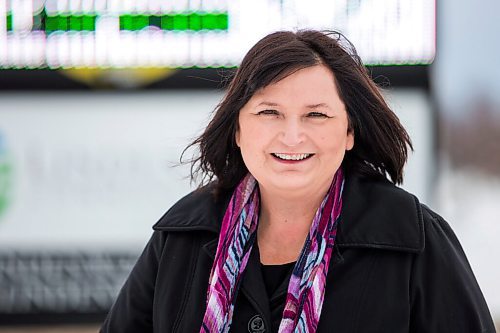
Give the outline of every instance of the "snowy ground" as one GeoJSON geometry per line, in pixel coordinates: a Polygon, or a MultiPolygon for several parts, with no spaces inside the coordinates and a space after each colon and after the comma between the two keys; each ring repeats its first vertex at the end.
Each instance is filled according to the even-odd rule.
{"type": "Polygon", "coordinates": [[[472,171],[454,170],[444,167],[439,176],[437,184],[436,209],[450,224],[459,238],[464,249],[495,320],[500,324],[500,289],[498,285],[500,278],[500,244],[498,240],[500,235],[500,178],[496,178],[472,171]]]}

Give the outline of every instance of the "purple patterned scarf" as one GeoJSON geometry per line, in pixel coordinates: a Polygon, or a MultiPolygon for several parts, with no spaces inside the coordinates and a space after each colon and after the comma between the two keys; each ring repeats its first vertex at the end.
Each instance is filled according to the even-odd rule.
{"type": "MultiPolygon", "coordinates": [[[[231,324],[236,295],[256,237],[259,213],[259,193],[256,180],[249,174],[239,184],[233,194],[223,219],[216,254],[209,281],[209,287],[207,293],[207,306],[200,332],[211,333],[228,332],[231,324]]],[[[285,307],[279,329],[280,333],[303,332],[315,332],[317,328],[323,303],[326,278],[329,264],[336,235],[337,222],[342,206],[342,193],[344,181],[343,173],[340,168],[336,173],[329,190],[318,209],[312,222],[310,230],[301,253],[295,265],[288,287],[288,292],[285,307]]]]}

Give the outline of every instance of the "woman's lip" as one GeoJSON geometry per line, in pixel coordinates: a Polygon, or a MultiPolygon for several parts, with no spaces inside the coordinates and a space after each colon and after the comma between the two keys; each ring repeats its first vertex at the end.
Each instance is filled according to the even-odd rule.
{"type": "Polygon", "coordinates": [[[297,163],[303,162],[307,160],[313,156],[315,154],[311,153],[271,153],[274,159],[282,163],[292,164],[297,163]],[[304,158],[298,159],[289,159],[281,158],[277,155],[282,155],[295,156],[308,155],[304,158]]]}

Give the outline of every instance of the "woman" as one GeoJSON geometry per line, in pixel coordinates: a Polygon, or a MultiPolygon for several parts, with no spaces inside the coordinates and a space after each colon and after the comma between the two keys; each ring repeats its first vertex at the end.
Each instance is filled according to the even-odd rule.
{"type": "Polygon", "coordinates": [[[200,148],[200,156],[194,162],[200,172],[212,182],[180,200],[154,226],[155,232],[120,293],[102,328],[102,332],[444,332],[495,332],[489,311],[461,247],[447,223],[413,196],[393,185],[402,182],[403,167],[411,144],[408,135],[386,103],[350,44],[343,46],[339,35],[310,31],[274,33],[263,38],[245,56],[212,120],[204,132],[193,144],[200,148]]]}

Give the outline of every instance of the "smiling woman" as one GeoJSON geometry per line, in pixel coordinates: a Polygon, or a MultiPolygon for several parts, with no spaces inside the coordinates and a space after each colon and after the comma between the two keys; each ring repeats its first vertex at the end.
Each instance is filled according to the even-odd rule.
{"type": "Polygon", "coordinates": [[[206,183],[173,206],[154,226],[154,234],[123,287],[102,328],[102,332],[392,332],[495,332],[487,307],[461,246],[448,224],[411,194],[397,187],[402,182],[403,169],[411,143],[407,133],[386,103],[350,44],[339,34],[314,31],[275,32],[263,38],[247,53],[205,132],[191,144],[200,148],[200,155],[193,160],[193,177],[200,172],[206,183]]]}
{"type": "MultiPolygon", "coordinates": [[[[323,196],[319,193],[326,193],[344,157],[345,151],[352,149],[354,142],[354,135],[348,124],[348,119],[344,104],[339,97],[332,72],[325,65],[316,65],[299,70],[277,82],[266,87],[255,93],[240,111],[238,122],[239,126],[236,132],[236,144],[240,149],[243,160],[249,172],[258,180],[261,198],[265,198],[272,193],[286,193],[292,191],[301,204],[304,198],[317,197],[314,206],[318,207],[323,196]]],[[[268,200],[262,202],[267,202],[276,196],[270,195],[268,200]]]]}

